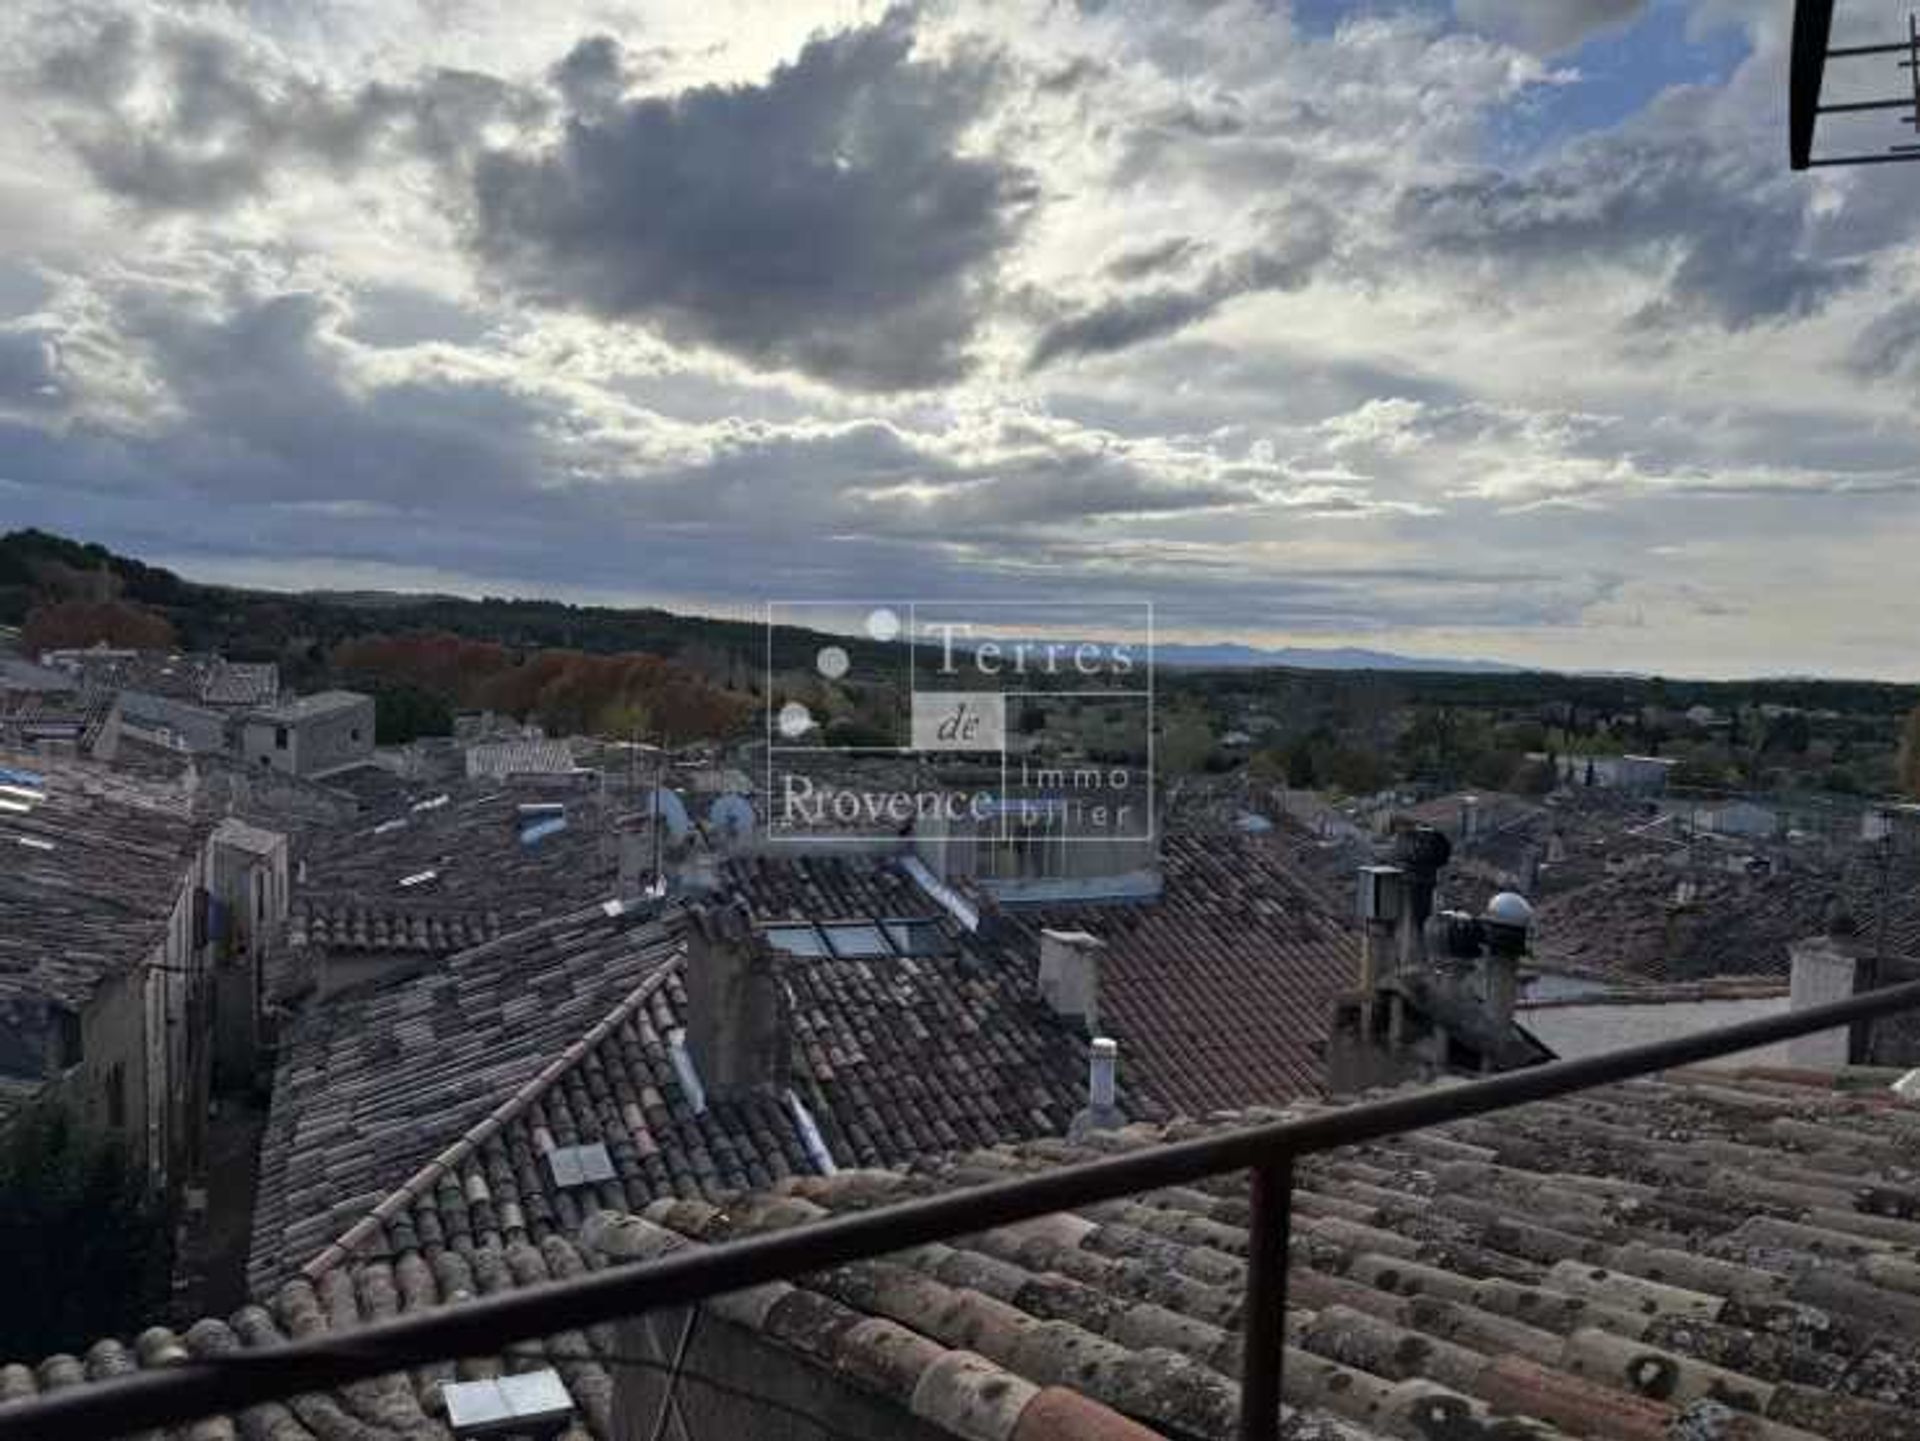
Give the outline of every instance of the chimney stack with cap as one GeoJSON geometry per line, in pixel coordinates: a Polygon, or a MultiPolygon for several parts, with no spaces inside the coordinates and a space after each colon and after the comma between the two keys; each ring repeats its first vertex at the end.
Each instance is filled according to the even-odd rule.
{"type": "Polygon", "coordinates": [[[707,1095],[722,1099],[749,1091],[785,1086],[788,1072],[786,1000],[770,949],[753,928],[743,905],[714,908],[697,905],[690,908],[689,949],[685,978],[688,999],[686,1045],[707,1095]]]}
{"type": "Polygon", "coordinates": [[[1086,1029],[1090,1033],[1097,1031],[1099,1023],[1099,954],[1105,943],[1085,930],[1042,929],[1037,984],[1043,999],[1057,1015],[1086,1029]]]}
{"type": "Polygon", "coordinates": [[[1480,920],[1480,932],[1484,947],[1482,962],[1482,990],[1490,1020],[1503,1031],[1512,1025],[1518,990],[1518,970],[1520,959],[1525,953],[1533,914],[1531,905],[1521,896],[1512,892],[1501,892],[1490,900],[1480,920]]]}

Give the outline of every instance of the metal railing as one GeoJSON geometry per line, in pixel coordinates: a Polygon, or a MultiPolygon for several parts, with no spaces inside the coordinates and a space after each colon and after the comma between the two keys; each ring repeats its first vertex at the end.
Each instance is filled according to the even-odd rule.
{"type": "Polygon", "coordinates": [[[1813,1008],[1458,1084],[1434,1087],[1292,1120],[1225,1132],[881,1208],[437,1308],[302,1341],[169,1365],[0,1406],[0,1441],[81,1441],[188,1422],[203,1416],[440,1361],[496,1353],[512,1343],[700,1301],[722,1294],[1161,1187],[1184,1185],[1242,1169],[1252,1176],[1240,1432],[1249,1441],[1273,1441],[1279,1435],[1282,1349],[1293,1164],[1297,1157],[1423,1129],[1920,1007],[1920,980],[1813,1008]]]}

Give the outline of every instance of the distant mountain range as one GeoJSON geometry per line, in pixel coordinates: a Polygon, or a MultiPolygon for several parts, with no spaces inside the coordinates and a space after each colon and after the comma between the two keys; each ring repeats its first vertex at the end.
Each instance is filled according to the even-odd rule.
{"type": "Polygon", "coordinates": [[[1159,644],[1155,648],[1155,662],[1164,666],[1197,669],[1256,668],[1275,667],[1324,670],[1364,670],[1469,673],[1524,673],[1531,668],[1496,661],[1419,657],[1355,647],[1310,648],[1300,647],[1261,648],[1234,643],[1204,644],[1159,644]]]}

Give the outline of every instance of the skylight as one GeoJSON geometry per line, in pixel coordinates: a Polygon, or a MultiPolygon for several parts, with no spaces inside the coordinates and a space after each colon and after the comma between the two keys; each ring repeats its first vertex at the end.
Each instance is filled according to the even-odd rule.
{"type": "Polygon", "coordinates": [[[891,955],[892,949],[878,927],[869,923],[855,923],[835,922],[821,927],[835,956],[843,958],[856,958],[891,955]]]}
{"type": "Polygon", "coordinates": [[[825,941],[811,925],[770,926],[764,933],[769,944],[787,954],[806,957],[822,957],[829,954],[825,941]]]}
{"type": "Polygon", "coordinates": [[[939,923],[932,918],[887,920],[883,924],[895,950],[903,956],[927,956],[944,954],[947,949],[946,936],[939,923]]]}

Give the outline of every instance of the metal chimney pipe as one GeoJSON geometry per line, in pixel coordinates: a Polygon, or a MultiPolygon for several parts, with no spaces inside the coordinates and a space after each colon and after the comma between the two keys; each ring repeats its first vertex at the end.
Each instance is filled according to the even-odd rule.
{"type": "Polygon", "coordinates": [[[1110,1038],[1100,1037],[1092,1041],[1090,1049],[1089,1093],[1089,1109],[1097,1113],[1114,1109],[1116,1101],[1117,1042],[1110,1038]]]}

